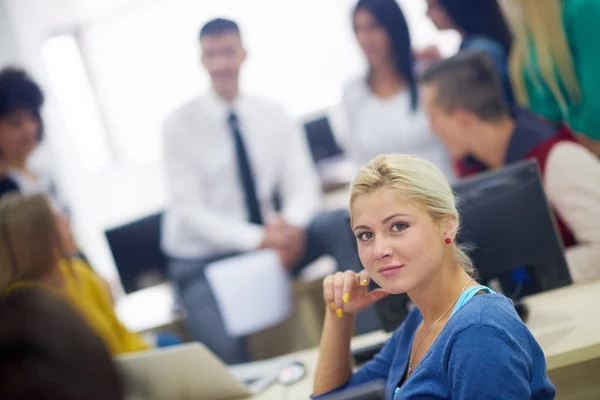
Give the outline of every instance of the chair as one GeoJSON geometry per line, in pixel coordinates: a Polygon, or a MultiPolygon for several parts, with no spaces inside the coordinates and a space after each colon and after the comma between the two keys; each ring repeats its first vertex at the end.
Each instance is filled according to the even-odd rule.
{"type": "Polygon", "coordinates": [[[129,294],[138,290],[158,284],[167,280],[166,260],[160,246],[162,213],[157,213],[105,231],[106,237],[124,288],[125,293],[129,294]]]}

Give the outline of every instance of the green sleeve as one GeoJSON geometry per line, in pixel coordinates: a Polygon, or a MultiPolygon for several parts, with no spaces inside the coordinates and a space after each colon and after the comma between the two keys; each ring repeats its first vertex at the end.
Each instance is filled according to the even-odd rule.
{"type": "Polygon", "coordinates": [[[573,55],[573,59],[582,94],[582,106],[576,121],[572,121],[573,128],[580,131],[593,139],[600,139],[600,13],[600,0],[565,0],[564,20],[568,41],[573,55]]]}

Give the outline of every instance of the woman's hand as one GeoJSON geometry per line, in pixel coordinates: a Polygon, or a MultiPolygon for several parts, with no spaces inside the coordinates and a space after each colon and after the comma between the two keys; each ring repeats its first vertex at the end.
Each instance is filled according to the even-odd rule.
{"type": "Polygon", "coordinates": [[[429,45],[422,49],[413,51],[414,56],[417,61],[432,63],[433,62],[437,62],[442,60],[442,57],[438,47],[435,45],[429,45]]]}
{"type": "Polygon", "coordinates": [[[325,302],[334,310],[339,318],[343,317],[344,313],[349,314],[354,314],[360,312],[381,299],[387,296],[389,293],[382,289],[376,289],[369,292],[368,287],[370,280],[368,272],[364,270],[359,273],[352,271],[338,272],[325,278],[323,282],[323,293],[325,302]]]}

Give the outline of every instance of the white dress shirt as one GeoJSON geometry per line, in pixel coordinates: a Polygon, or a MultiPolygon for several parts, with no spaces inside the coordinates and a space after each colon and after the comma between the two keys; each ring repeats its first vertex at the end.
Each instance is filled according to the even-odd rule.
{"type": "Polygon", "coordinates": [[[549,201],[570,229],[578,244],[569,248],[565,252],[567,261],[573,280],[578,281],[600,278],[600,161],[582,146],[571,142],[560,142],[554,146],[548,156],[544,177],[544,188],[549,201]]]}
{"type": "Polygon", "coordinates": [[[347,84],[344,91],[344,104],[348,118],[349,125],[349,136],[345,145],[350,160],[360,166],[364,165],[377,155],[392,153],[402,153],[416,155],[433,163],[444,173],[448,180],[452,182],[457,178],[450,156],[440,139],[432,133],[427,117],[421,109],[411,110],[411,99],[409,90],[402,89],[391,98],[383,99],[375,95],[368,86],[365,78],[360,78],[347,84]]]}
{"type": "Polygon", "coordinates": [[[303,131],[280,107],[260,99],[242,95],[232,104],[227,104],[211,90],[186,104],[171,114],[164,123],[164,152],[167,178],[172,197],[163,225],[162,246],[169,256],[181,258],[196,258],[225,252],[248,251],[258,248],[264,236],[263,226],[249,223],[244,192],[238,172],[234,141],[227,119],[230,112],[235,112],[254,175],[256,190],[263,217],[267,222],[274,214],[272,198],[277,187],[282,199],[282,214],[289,223],[304,227],[321,206],[321,193],[320,184],[303,131]]]}

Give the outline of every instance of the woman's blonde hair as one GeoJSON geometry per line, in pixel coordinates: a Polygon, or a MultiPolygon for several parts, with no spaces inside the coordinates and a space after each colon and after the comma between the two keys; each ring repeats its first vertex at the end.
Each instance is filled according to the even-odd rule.
{"type": "Polygon", "coordinates": [[[44,277],[57,267],[56,260],[57,255],[62,258],[66,253],[62,244],[56,217],[47,198],[43,195],[25,196],[11,194],[3,196],[0,200],[0,296],[13,283],[23,280],[38,280],[44,277]]]}
{"type": "Polygon", "coordinates": [[[562,19],[563,0],[545,0],[541,2],[537,0],[502,0],[502,4],[513,33],[514,39],[510,57],[510,75],[514,92],[519,103],[529,106],[530,102],[525,83],[526,74],[539,89],[545,85],[549,88],[560,107],[564,118],[568,117],[568,103],[579,103],[581,99],[581,92],[562,19]],[[531,72],[532,62],[531,56],[535,50],[540,76],[531,72]]]}
{"type": "MultiPolygon", "coordinates": [[[[421,209],[428,213],[439,228],[450,218],[456,218],[457,229],[460,223],[455,198],[451,188],[441,171],[431,163],[416,156],[400,154],[379,155],[369,163],[361,168],[351,184],[350,206],[358,196],[369,194],[380,188],[388,188],[395,192],[399,197],[407,199],[421,209]]],[[[475,270],[472,262],[463,249],[454,242],[453,247],[456,260],[469,275],[474,276],[475,270]]]]}

